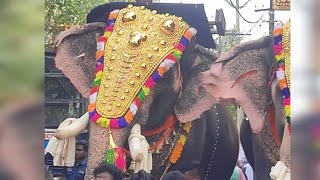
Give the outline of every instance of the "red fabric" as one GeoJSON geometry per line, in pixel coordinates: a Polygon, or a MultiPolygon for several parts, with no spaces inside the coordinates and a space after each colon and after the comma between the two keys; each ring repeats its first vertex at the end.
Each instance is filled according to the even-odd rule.
{"type": "Polygon", "coordinates": [[[112,32],[114,27],[113,25],[106,27],[106,31],[112,32]]]}
{"type": "Polygon", "coordinates": [[[173,61],[176,62],[176,59],[174,55],[170,54],[168,56],[167,55],[165,59],[168,59],[173,61]]]}
{"type": "Polygon", "coordinates": [[[100,36],[102,37],[99,37],[98,42],[106,42],[107,40],[108,39],[104,36],[100,36]]]}
{"type": "Polygon", "coordinates": [[[185,46],[183,44],[180,44],[176,45],[175,49],[176,48],[182,52],[185,50],[185,46]]]}
{"type": "Polygon", "coordinates": [[[284,51],[283,50],[282,44],[277,44],[279,45],[275,45],[274,48],[275,54],[280,54],[284,51]]]}
{"type": "Polygon", "coordinates": [[[98,91],[99,87],[100,86],[95,86],[95,87],[91,89],[91,94],[92,94],[98,91]]]}
{"type": "Polygon", "coordinates": [[[103,64],[99,64],[96,68],[95,72],[98,73],[98,72],[103,70],[103,64]]]}
{"type": "Polygon", "coordinates": [[[285,65],[284,64],[280,64],[278,68],[280,71],[280,69],[284,71],[285,69],[285,65]]]}
{"type": "Polygon", "coordinates": [[[138,97],[136,97],[134,101],[135,101],[136,106],[139,108],[141,105],[141,103],[138,97]]]}
{"type": "Polygon", "coordinates": [[[151,88],[154,86],[155,86],[155,82],[153,81],[152,77],[149,77],[145,84],[146,87],[151,88]]]}

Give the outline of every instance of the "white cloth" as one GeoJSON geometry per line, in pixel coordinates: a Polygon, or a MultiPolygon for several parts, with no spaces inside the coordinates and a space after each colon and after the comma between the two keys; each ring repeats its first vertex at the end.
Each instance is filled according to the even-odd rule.
{"type": "Polygon", "coordinates": [[[151,173],[152,167],[152,155],[150,151],[149,153],[149,145],[146,139],[142,134],[141,136],[141,125],[139,124],[135,124],[132,128],[128,139],[130,151],[133,161],[135,162],[134,173],[136,173],[142,169],[148,173],[151,173]]]}
{"type": "Polygon", "coordinates": [[[288,169],[286,165],[283,162],[279,161],[278,161],[276,165],[272,167],[271,168],[270,176],[272,180],[289,180],[291,179],[290,174],[290,169],[288,169]]]}
{"type": "MultiPolygon", "coordinates": [[[[75,160],[75,145],[76,147],[75,136],[71,137],[71,138],[63,140],[58,140],[55,136],[50,139],[46,148],[46,152],[49,152],[53,157],[53,165],[56,166],[74,166],[75,160]]],[[[76,119],[70,118],[64,121],[59,125],[58,129],[66,127],[70,125],[75,122],[76,122],[76,119]]]]}

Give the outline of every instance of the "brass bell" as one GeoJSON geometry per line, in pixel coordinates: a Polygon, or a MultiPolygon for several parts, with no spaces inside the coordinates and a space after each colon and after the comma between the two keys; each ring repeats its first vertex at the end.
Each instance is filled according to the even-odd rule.
{"type": "Polygon", "coordinates": [[[135,161],[131,161],[131,163],[129,167],[129,170],[134,170],[135,168],[135,164],[136,166],[135,161]]]}
{"type": "Polygon", "coordinates": [[[177,135],[177,132],[174,130],[172,134],[175,136],[177,135]]]}
{"type": "Polygon", "coordinates": [[[169,145],[169,143],[168,139],[165,139],[164,144],[165,145],[169,145]]]}
{"type": "Polygon", "coordinates": [[[160,153],[160,152],[159,148],[156,148],[153,153],[154,154],[159,155],[160,153]]]}

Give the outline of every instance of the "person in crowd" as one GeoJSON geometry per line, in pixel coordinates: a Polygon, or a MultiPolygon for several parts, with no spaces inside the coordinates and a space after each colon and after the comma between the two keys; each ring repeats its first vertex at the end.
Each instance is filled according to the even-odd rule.
{"type": "Polygon", "coordinates": [[[72,167],[68,167],[66,170],[66,180],[82,180],[84,179],[87,166],[88,147],[88,142],[83,140],[76,142],[75,162],[75,165],[72,167]]]}
{"type": "Polygon", "coordinates": [[[246,180],[246,178],[243,173],[240,167],[236,166],[235,166],[232,176],[231,175],[230,180],[246,180]]]}
{"type": "Polygon", "coordinates": [[[156,180],[152,175],[143,170],[142,170],[138,171],[139,172],[133,174],[130,178],[127,178],[127,180],[156,180]]]}
{"type": "Polygon", "coordinates": [[[245,155],[242,145],[240,143],[239,151],[239,155],[237,163],[237,166],[240,167],[245,176],[247,180],[253,180],[253,169],[251,165],[249,163],[245,155]]]}
{"type": "Polygon", "coordinates": [[[95,168],[93,173],[96,180],[122,180],[124,177],[124,173],[118,168],[114,165],[104,163],[102,164],[96,168],[95,168]]]}
{"type": "Polygon", "coordinates": [[[187,178],[182,172],[178,171],[173,171],[169,172],[164,175],[162,180],[187,180],[187,178]]]}

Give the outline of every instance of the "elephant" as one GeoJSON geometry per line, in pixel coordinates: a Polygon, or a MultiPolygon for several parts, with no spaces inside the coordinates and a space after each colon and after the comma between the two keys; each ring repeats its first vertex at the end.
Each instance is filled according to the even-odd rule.
{"type": "Polygon", "coordinates": [[[273,48],[274,42],[272,36],[262,37],[262,38],[237,45],[228,52],[222,54],[220,58],[213,63],[208,71],[200,73],[198,78],[201,82],[201,87],[204,87],[218,102],[222,100],[235,100],[238,105],[242,107],[248,118],[242,122],[240,133],[240,138],[246,155],[255,172],[255,178],[261,180],[270,179],[269,175],[271,167],[281,160],[290,170],[290,137],[283,104],[282,103],[282,98],[279,86],[273,75],[275,72],[275,53],[273,48]]]}
{"type": "MultiPolygon", "coordinates": [[[[132,122],[128,127],[117,129],[111,129],[112,136],[116,145],[128,149],[128,144],[127,139],[132,128],[138,124],[141,126],[142,133],[165,127],[167,123],[167,119],[173,115],[179,121],[173,126],[174,130],[169,135],[167,139],[157,148],[153,149],[153,168],[151,173],[157,180],[166,172],[174,171],[178,170],[189,176],[200,179],[229,179],[232,173],[237,160],[239,149],[239,141],[236,126],[227,108],[221,104],[214,105],[213,98],[206,92],[198,88],[200,84],[197,78],[199,73],[209,69],[212,62],[217,59],[217,56],[209,50],[196,43],[196,36],[194,36],[183,53],[179,63],[174,64],[158,82],[145,99],[136,113],[132,122]],[[177,135],[189,121],[192,126],[188,135],[180,157],[176,163],[168,163],[168,156],[176,142],[177,135]]],[[[73,84],[85,98],[89,98],[90,92],[90,85],[94,78],[95,66],[95,54],[97,46],[97,37],[103,34],[106,24],[101,22],[93,22],[85,25],[64,31],[57,37],[55,46],[56,50],[55,62],[57,67],[70,79],[73,84]]],[[[103,128],[90,121],[89,124],[89,146],[88,165],[86,178],[92,179],[92,171],[96,167],[103,161],[105,152],[109,147],[110,136],[108,128],[103,128]]],[[[154,146],[152,143],[163,137],[166,131],[162,131],[150,137],[145,135],[150,146],[154,146]]],[[[61,132],[59,133],[67,133],[70,137],[76,135],[79,131],[75,133],[61,132]]],[[[83,118],[87,120],[87,113],[79,119],[83,118]]],[[[126,161],[130,161],[129,156],[126,161]]]]}

